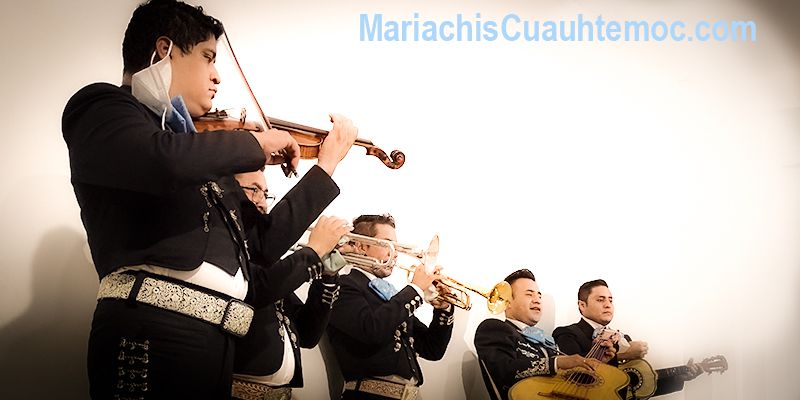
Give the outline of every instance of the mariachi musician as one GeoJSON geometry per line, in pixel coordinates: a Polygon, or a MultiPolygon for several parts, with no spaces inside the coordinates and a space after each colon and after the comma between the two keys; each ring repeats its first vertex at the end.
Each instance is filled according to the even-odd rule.
{"type": "MultiPolygon", "coordinates": [[[[338,295],[337,271],[344,265],[344,260],[329,255],[342,235],[350,230],[344,219],[321,216],[312,230],[307,245],[278,261],[281,255],[269,251],[270,247],[263,247],[255,244],[250,248],[251,261],[260,265],[270,265],[265,275],[269,278],[251,292],[257,303],[265,305],[256,309],[251,328],[247,335],[237,340],[234,363],[233,398],[246,400],[267,399],[291,399],[291,388],[304,386],[299,347],[310,348],[316,346],[326,326],[331,306],[338,295]],[[294,292],[300,285],[311,280],[307,301],[303,303],[294,292]]],[[[335,187],[316,177],[323,169],[314,167],[267,215],[269,198],[263,173],[258,171],[236,175],[238,182],[252,203],[242,205],[246,229],[258,229],[246,222],[258,218],[269,218],[285,226],[281,237],[272,238],[270,242],[295,242],[306,228],[321,211],[322,207],[298,208],[301,197],[310,195],[320,199],[332,199],[335,187]]]]}
{"type": "MultiPolygon", "coordinates": [[[[493,318],[486,319],[478,326],[474,340],[481,370],[488,391],[493,400],[519,400],[509,395],[509,391],[519,382],[532,377],[553,377],[557,371],[563,371],[575,368],[588,372],[602,366],[598,360],[576,355],[561,355],[554,341],[539,328],[535,327],[542,315],[541,294],[532,272],[526,269],[521,269],[510,274],[504,280],[511,285],[512,293],[511,298],[505,311],[505,321],[493,318]]],[[[549,385],[545,379],[541,389],[534,393],[550,391],[554,385],[549,385]]],[[[605,361],[614,355],[611,351],[597,355],[605,361]]],[[[616,388],[609,388],[610,397],[589,397],[591,398],[616,398],[616,388]]],[[[560,382],[563,387],[570,383],[560,382]]],[[[615,370],[624,378],[624,374],[615,370]]]]}
{"type": "MultiPolygon", "coordinates": [[[[587,354],[593,346],[597,344],[597,336],[595,332],[601,333],[611,323],[614,313],[613,297],[606,282],[600,279],[582,283],[578,291],[578,305],[582,318],[576,324],[555,328],[553,335],[561,350],[569,354],[587,354]]],[[[648,348],[647,343],[642,341],[633,341],[629,335],[617,335],[618,343],[607,343],[609,350],[614,349],[616,355],[607,362],[613,366],[618,366],[621,361],[641,359],[647,354],[648,348]]],[[[678,375],[670,375],[664,374],[655,381],[655,393],[650,393],[647,397],[667,394],[682,390],[685,381],[693,379],[703,372],[702,368],[690,360],[685,369],[685,373],[678,375]]],[[[629,391],[629,398],[636,398],[636,392],[633,387],[629,391]]],[[[642,383],[634,381],[630,383],[642,383]]]]}
{"type": "MultiPolygon", "coordinates": [[[[386,245],[355,242],[353,251],[375,261],[372,265],[354,265],[349,274],[340,277],[341,290],[339,299],[334,305],[327,332],[345,382],[342,399],[399,399],[410,400],[415,399],[423,382],[423,375],[416,355],[432,361],[442,359],[452,335],[454,307],[446,302],[434,299],[430,301],[434,308],[433,318],[429,328],[414,316],[414,311],[423,304],[424,295],[423,288],[428,288],[440,277],[438,270],[428,274],[424,265],[416,268],[411,283],[398,291],[385,279],[394,269],[395,255],[386,245]]],[[[353,233],[389,242],[396,242],[395,223],[391,215],[362,215],[353,221],[353,233]]],[[[442,293],[449,291],[440,284],[442,293]]]]}

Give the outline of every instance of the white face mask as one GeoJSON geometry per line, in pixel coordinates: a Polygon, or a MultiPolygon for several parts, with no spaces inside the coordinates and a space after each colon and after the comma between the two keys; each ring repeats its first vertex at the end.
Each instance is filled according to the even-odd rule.
{"type": "Polygon", "coordinates": [[[170,101],[169,92],[172,74],[170,56],[173,44],[171,41],[166,56],[154,64],[153,61],[157,52],[152,53],[150,66],[134,74],[131,81],[132,95],[154,112],[162,117],[162,125],[165,118],[171,117],[173,107],[170,101]]]}

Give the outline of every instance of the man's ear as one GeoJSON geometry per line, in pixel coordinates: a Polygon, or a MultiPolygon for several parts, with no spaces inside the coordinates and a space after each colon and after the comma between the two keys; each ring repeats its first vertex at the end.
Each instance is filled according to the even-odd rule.
{"type": "Polygon", "coordinates": [[[578,303],[579,310],[582,316],[584,313],[584,309],[585,311],[586,304],[584,301],[580,300],[578,300],[577,305],[578,303]]]}
{"type": "Polygon", "coordinates": [[[366,254],[366,245],[363,243],[358,241],[354,241],[353,244],[354,249],[355,249],[358,254],[366,254]]]}
{"type": "Polygon", "coordinates": [[[155,45],[156,53],[156,59],[153,60],[154,63],[164,58],[167,54],[172,43],[172,42],[168,37],[164,36],[160,36],[156,41],[155,45]]]}

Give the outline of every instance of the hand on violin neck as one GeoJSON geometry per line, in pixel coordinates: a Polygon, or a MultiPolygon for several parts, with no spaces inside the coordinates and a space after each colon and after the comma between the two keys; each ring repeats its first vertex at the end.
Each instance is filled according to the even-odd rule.
{"type": "Polygon", "coordinates": [[[358,130],[348,118],[338,114],[331,114],[330,117],[333,127],[321,145],[318,156],[318,166],[331,176],[339,162],[344,158],[356,139],[358,134],[358,130]]]}
{"type": "Polygon", "coordinates": [[[266,131],[251,132],[258,142],[266,158],[266,165],[286,164],[291,167],[291,170],[296,170],[299,162],[300,154],[300,148],[296,141],[288,132],[275,129],[270,129],[266,131]]]}

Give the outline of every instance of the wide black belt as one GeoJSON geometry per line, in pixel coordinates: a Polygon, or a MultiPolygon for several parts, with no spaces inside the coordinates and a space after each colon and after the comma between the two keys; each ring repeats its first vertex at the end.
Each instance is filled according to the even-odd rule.
{"type": "Polygon", "coordinates": [[[415,400],[419,392],[419,387],[415,385],[397,383],[380,379],[368,379],[361,379],[345,382],[344,389],[358,392],[362,392],[400,400],[415,400]]]}
{"type": "Polygon", "coordinates": [[[191,317],[205,321],[218,326],[224,331],[242,338],[249,330],[254,312],[251,306],[239,300],[209,293],[196,288],[191,287],[187,284],[165,279],[157,275],[142,273],[123,273],[111,273],[101,280],[97,299],[126,299],[179,313],[191,317]]]}

